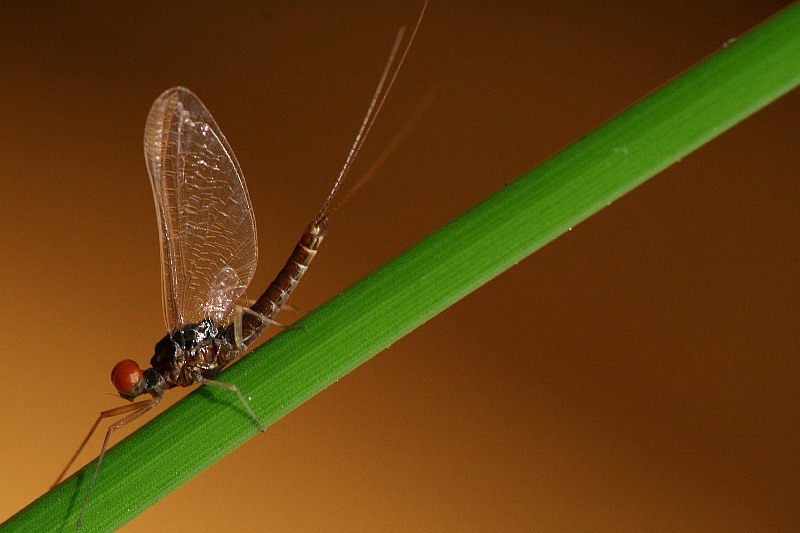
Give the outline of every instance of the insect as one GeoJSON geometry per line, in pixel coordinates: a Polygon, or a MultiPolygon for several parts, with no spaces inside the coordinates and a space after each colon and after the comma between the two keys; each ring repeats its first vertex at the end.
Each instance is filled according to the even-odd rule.
{"type": "Polygon", "coordinates": [[[145,157],[157,211],[161,249],[163,311],[168,332],[156,345],[149,367],[143,370],[135,361],[127,359],[115,364],[111,375],[112,383],[121,397],[132,402],[142,395],[150,398],[102,412],[81,445],[55,483],[61,480],[103,419],[124,416],[109,426],[79,514],[76,529],[80,530],[87,505],[113,432],[158,406],[166,390],[178,386],[187,387],[198,383],[226,389],[235,395],[261,430],[265,429],[245,397],[235,385],[214,380],[224,367],[243,354],[270,324],[283,326],[273,319],[284,306],[314,258],[328,230],[328,218],[335,209],[333,201],[378,114],[416,35],[427,5],[426,1],[396,66],[390,77],[404,34],[404,28],[399,31],[377,86],[350,151],[319,213],[309,224],[283,268],[255,303],[248,307],[239,303],[254,274],[257,258],[255,217],[240,167],[226,139],[203,103],[188,88],[176,87],[165,91],[153,103],[146,122],[144,141],[145,157]]]}

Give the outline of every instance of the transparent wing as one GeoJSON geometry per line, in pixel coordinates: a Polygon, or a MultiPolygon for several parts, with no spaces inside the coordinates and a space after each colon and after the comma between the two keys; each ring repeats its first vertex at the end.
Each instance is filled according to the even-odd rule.
{"type": "Polygon", "coordinates": [[[224,136],[204,105],[190,90],[176,86],[162,93],[151,107],[146,124],[144,140],[145,156],[154,196],[160,232],[162,268],[162,291],[165,322],[170,332],[209,316],[219,323],[227,322],[232,313],[234,303],[242,295],[252,279],[257,261],[257,244],[254,214],[240,167],[224,136]]]}

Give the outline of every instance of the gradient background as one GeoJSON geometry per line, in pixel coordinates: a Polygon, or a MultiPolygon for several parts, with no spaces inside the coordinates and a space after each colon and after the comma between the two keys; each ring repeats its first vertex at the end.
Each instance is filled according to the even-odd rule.
{"type": "MultiPolygon", "coordinates": [[[[794,92],[728,132],[441,314],[147,511],[123,531],[151,531],[154,524],[176,531],[528,531],[606,530],[787,531],[799,528],[798,223],[800,202],[800,94],[794,92]]],[[[413,23],[418,2],[306,3],[282,1],[223,7],[221,3],[93,5],[71,2],[23,8],[0,6],[0,96],[2,181],[0,295],[4,342],[0,434],[0,519],[6,518],[46,491],[100,411],[118,405],[107,377],[115,361],[129,356],[146,363],[163,332],[157,230],[140,141],[151,100],[168,87],[183,83],[202,97],[229,138],[247,178],[258,221],[261,257],[251,294],[257,294],[276,272],[322,201],[348,149],[399,25],[413,23]]],[[[353,174],[367,168],[429,89],[436,102],[378,174],[335,218],[321,254],[292,302],[309,311],[447,221],[781,8],[786,2],[621,2],[569,5],[559,2],[462,3],[433,0],[411,55],[353,174]]],[[[101,438],[98,434],[79,464],[96,456],[101,438]]]]}

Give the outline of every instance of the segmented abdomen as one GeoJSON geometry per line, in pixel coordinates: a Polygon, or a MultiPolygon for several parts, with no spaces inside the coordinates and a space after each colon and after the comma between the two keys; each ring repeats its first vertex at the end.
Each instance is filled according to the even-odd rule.
{"type": "MultiPolygon", "coordinates": [[[[323,217],[310,223],[288,260],[280,271],[251,309],[257,313],[271,319],[279,312],[290,296],[314,258],[321,243],[328,229],[328,217],[323,217]]],[[[267,324],[258,317],[247,312],[242,318],[242,337],[249,340],[257,338],[267,324]]]]}

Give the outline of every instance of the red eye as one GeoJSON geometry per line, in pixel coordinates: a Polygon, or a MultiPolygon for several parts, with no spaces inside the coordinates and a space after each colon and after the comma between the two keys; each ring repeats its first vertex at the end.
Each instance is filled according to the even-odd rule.
{"type": "Polygon", "coordinates": [[[112,371],[111,378],[113,385],[120,394],[124,396],[131,396],[136,386],[143,378],[143,372],[137,363],[129,359],[121,361],[115,365],[112,371]]]}

